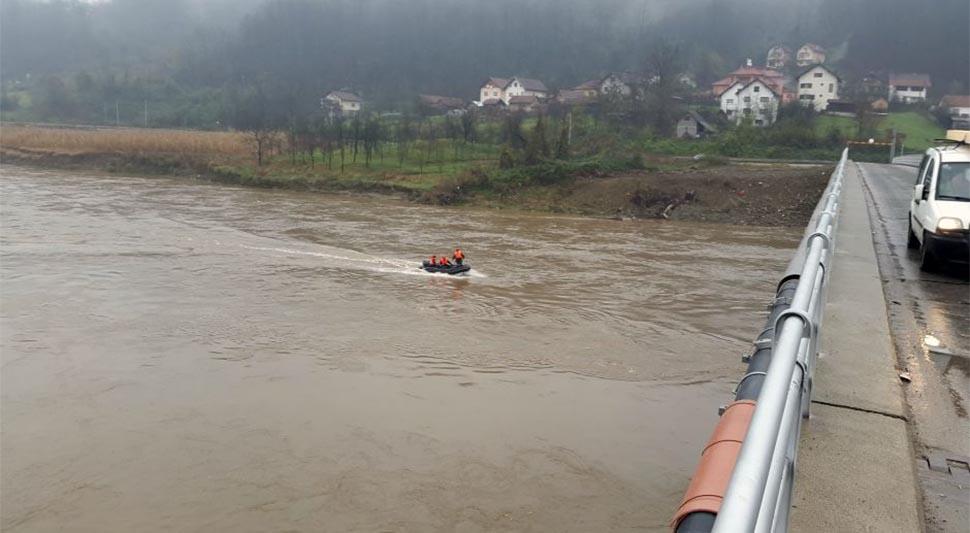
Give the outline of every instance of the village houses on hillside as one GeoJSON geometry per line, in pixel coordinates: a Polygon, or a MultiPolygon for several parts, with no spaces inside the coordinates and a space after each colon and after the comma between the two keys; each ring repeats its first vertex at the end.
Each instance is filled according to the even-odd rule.
{"type": "Polygon", "coordinates": [[[889,76],[888,91],[889,100],[904,103],[912,103],[925,101],[927,97],[927,90],[931,85],[930,77],[926,74],[912,73],[891,73],[889,76]]]}
{"type": "Polygon", "coordinates": [[[939,103],[939,107],[945,111],[950,121],[949,127],[953,129],[970,129],[970,95],[945,95],[939,103]]]}
{"type": "Polygon", "coordinates": [[[790,63],[792,59],[792,51],[788,47],[781,45],[776,45],[769,49],[766,58],[766,67],[770,69],[781,70],[787,67],[790,63]]]}
{"type": "Polygon", "coordinates": [[[807,106],[811,104],[816,112],[822,112],[827,109],[830,101],[838,99],[840,79],[832,70],[820,64],[813,66],[798,76],[798,99],[800,103],[807,106]]]}
{"type": "Polygon", "coordinates": [[[418,95],[418,108],[424,113],[429,114],[446,114],[450,116],[458,116],[464,113],[466,109],[466,103],[462,98],[433,95],[422,94],[418,95]]]}
{"type": "Polygon", "coordinates": [[[782,95],[778,93],[776,89],[762,78],[756,78],[749,82],[737,81],[720,95],[720,107],[728,119],[736,123],[740,123],[745,120],[750,120],[753,125],[760,127],[767,126],[775,122],[779,106],[782,100],[782,95]]]}
{"type": "Polygon", "coordinates": [[[320,104],[322,109],[328,110],[331,115],[349,116],[357,113],[361,111],[363,100],[357,95],[345,89],[344,90],[332,91],[322,98],[320,104]]]}
{"type": "Polygon", "coordinates": [[[951,117],[970,118],[970,95],[945,95],[941,100],[940,107],[946,110],[951,117]]]}
{"type": "MultiPolygon", "coordinates": [[[[541,80],[519,77],[514,77],[509,79],[503,78],[489,77],[480,87],[479,105],[490,105],[496,103],[489,101],[498,100],[507,105],[511,104],[511,97],[524,96],[533,97],[538,100],[543,100],[549,97],[549,91],[541,80]]],[[[516,103],[522,103],[521,98],[516,103]]]]}
{"type": "Polygon", "coordinates": [[[639,81],[636,75],[628,72],[618,74],[614,73],[610,73],[603,77],[589,80],[573,88],[572,90],[583,92],[587,97],[594,97],[610,95],[625,96],[629,96],[635,86],[639,81]]]}
{"type": "Polygon", "coordinates": [[[810,65],[825,63],[826,58],[826,53],[825,49],[818,45],[813,43],[806,43],[798,49],[796,56],[796,64],[800,67],[806,67],[810,65]]]}
{"type": "Polygon", "coordinates": [[[739,123],[749,116],[755,126],[768,126],[776,120],[778,106],[795,100],[796,93],[789,88],[790,82],[784,74],[772,69],[754,67],[749,58],[745,65],[712,84],[712,94],[719,102],[719,106],[729,120],[739,123]]]}

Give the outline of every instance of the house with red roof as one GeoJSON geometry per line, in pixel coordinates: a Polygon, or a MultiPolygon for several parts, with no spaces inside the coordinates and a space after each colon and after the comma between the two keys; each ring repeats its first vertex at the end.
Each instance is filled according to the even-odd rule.
{"type": "Polygon", "coordinates": [[[726,77],[716,81],[712,85],[712,93],[715,98],[719,99],[726,90],[738,83],[746,85],[753,81],[758,80],[770,87],[774,93],[778,95],[782,104],[793,102],[796,98],[796,92],[788,87],[792,83],[785,74],[776,70],[753,66],[750,58],[744,66],[730,73],[726,77]]]}
{"type": "Polygon", "coordinates": [[[719,95],[720,108],[729,120],[737,124],[749,119],[752,125],[760,127],[768,126],[776,121],[779,106],[782,102],[782,95],[778,93],[774,87],[761,78],[756,78],[748,82],[737,81],[719,95]]]}

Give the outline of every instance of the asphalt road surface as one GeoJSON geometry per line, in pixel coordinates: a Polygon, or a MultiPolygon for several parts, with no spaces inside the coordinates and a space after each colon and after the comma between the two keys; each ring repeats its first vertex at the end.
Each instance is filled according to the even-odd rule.
{"type": "Polygon", "coordinates": [[[887,303],[890,325],[906,394],[923,493],[927,531],[963,531],[970,519],[970,459],[970,419],[970,289],[965,268],[951,265],[940,272],[928,273],[919,270],[917,251],[907,249],[907,222],[910,197],[916,174],[913,160],[898,160],[896,165],[860,163],[873,226],[873,236],[887,303]]]}

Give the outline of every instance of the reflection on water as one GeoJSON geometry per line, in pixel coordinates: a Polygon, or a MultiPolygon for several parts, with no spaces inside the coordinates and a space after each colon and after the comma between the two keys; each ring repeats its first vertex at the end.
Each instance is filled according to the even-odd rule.
{"type": "Polygon", "coordinates": [[[390,200],[241,189],[178,181],[78,175],[4,168],[2,183],[2,527],[13,531],[80,530],[561,531],[664,530],[729,389],[743,368],[738,357],[756,331],[777,277],[799,237],[798,231],[648,221],[621,222],[417,206],[390,200]],[[449,252],[457,244],[466,250],[473,273],[460,279],[425,273],[416,264],[429,254],[449,252]]]}

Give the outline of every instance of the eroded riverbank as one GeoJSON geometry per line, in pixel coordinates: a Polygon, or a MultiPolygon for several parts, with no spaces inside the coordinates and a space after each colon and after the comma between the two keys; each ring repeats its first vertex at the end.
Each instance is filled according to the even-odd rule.
{"type": "Polygon", "coordinates": [[[195,181],[41,171],[7,166],[2,168],[2,294],[0,305],[2,361],[2,524],[4,531],[107,530],[566,531],[664,531],[725,398],[743,367],[738,355],[748,346],[801,230],[651,220],[615,221],[503,211],[422,206],[386,197],[341,196],[211,185],[195,181]],[[424,254],[446,251],[457,243],[465,248],[476,275],[459,279],[422,274],[415,266],[424,254]]]}
{"type": "Polygon", "coordinates": [[[381,193],[423,204],[514,209],[608,218],[654,218],[764,226],[803,227],[807,222],[832,170],[824,165],[757,164],[728,164],[723,161],[687,161],[659,156],[648,157],[643,163],[645,169],[607,172],[573,170],[575,175],[560,177],[554,183],[494,182],[482,176],[488,171],[480,169],[455,177],[428,175],[407,175],[390,172],[360,174],[317,171],[303,165],[291,165],[278,161],[263,168],[249,168],[230,156],[164,154],[147,152],[123,153],[30,149],[7,146],[0,149],[0,157],[6,163],[81,172],[104,171],[119,175],[172,176],[243,186],[317,192],[381,193]]]}

